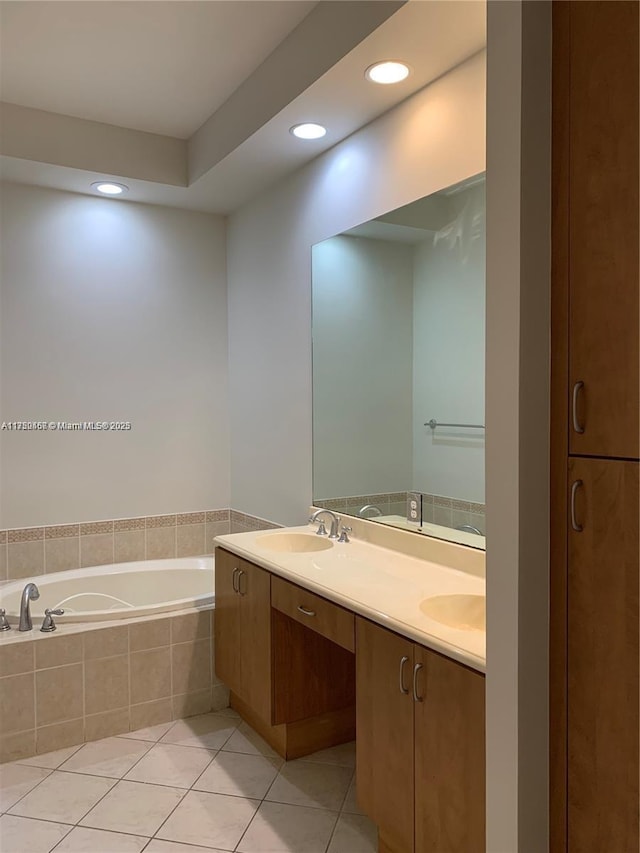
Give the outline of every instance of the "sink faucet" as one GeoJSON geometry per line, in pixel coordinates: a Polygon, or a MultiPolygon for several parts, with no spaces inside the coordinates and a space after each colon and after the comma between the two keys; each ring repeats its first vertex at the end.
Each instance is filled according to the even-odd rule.
{"type": "MultiPolygon", "coordinates": [[[[313,523],[317,521],[318,517],[322,514],[328,514],[331,519],[331,523],[329,535],[328,539],[338,539],[338,528],[340,521],[340,517],[338,516],[332,511],[328,509],[318,509],[309,519],[309,523],[313,523]]],[[[319,523],[319,527],[316,535],[326,535],[326,530],[322,518],[319,523]]]]}
{"type": "Polygon", "coordinates": [[[24,587],[21,598],[19,625],[18,631],[28,631],[32,630],[32,622],[30,610],[30,601],[36,600],[41,596],[35,583],[31,582],[24,587]]]}

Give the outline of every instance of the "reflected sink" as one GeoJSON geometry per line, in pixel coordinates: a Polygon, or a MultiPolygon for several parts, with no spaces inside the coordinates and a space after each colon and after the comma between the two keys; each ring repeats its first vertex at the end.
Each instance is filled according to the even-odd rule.
{"type": "Polygon", "coordinates": [[[315,534],[295,533],[271,533],[260,536],[255,540],[255,544],[267,550],[284,553],[305,553],[329,550],[334,546],[332,542],[315,534]]]}
{"type": "Polygon", "coordinates": [[[431,597],[423,600],[420,604],[420,611],[428,617],[449,627],[464,630],[486,631],[486,600],[484,595],[460,594],[450,594],[431,597]]]}

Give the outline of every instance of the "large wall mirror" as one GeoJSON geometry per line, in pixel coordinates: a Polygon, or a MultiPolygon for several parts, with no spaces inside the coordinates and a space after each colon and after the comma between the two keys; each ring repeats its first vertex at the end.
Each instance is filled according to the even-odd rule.
{"type": "Polygon", "coordinates": [[[313,402],[313,496],[315,505],[484,549],[485,234],[485,177],[481,174],[317,244],[312,249],[313,402]],[[422,522],[407,521],[408,498],[412,492],[421,495],[422,522]]]}

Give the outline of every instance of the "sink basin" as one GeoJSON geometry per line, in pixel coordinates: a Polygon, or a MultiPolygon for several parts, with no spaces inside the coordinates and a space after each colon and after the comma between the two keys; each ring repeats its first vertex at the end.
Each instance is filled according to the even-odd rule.
{"type": "Polygon", "coordinates": [[[329,550],[333,547],[333,543],[325,538],[320,537],[315,534],[295,533],[271,533],[258,537],[255,544],[267,550],[284,553],[305,553],[329,550]]]}
{"type": "Polygon", "coordinates": [[[456,629],[486,631],[486,600],[484,595],[462,594],[450,594],[431,597],[423,600],[420,604],[420,609],[422,613],[435,621],[456,629]]]}

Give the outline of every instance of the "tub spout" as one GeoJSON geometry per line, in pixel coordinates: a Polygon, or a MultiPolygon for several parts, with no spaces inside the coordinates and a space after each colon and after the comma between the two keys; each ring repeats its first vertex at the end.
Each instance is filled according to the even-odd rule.
{"type": "Polygon", "coordinates": [[[31,582],[24,587],[21,598],[19,625],[18,630],[23,632],[32,630],[32,620],[30,610],[30,601],[36,600],[41,596],[35,583],[31,582]]]}

